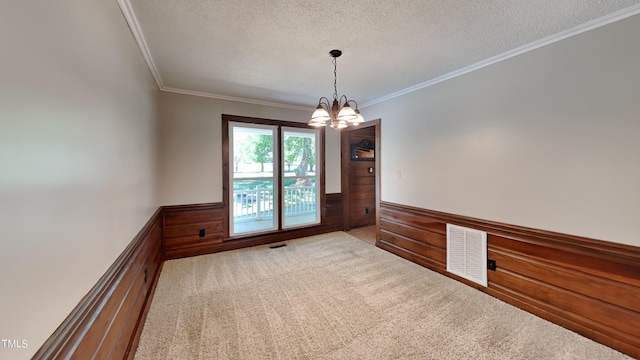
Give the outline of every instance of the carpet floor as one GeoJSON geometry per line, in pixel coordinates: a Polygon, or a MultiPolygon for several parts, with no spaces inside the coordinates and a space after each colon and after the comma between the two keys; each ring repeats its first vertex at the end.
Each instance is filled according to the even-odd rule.
{"type": "Polygon", "coordinates": [[[512,306],[456,281],[398,257],[342,232],[336,232],[288,241],[284,247],[274,248],[263,246],[177,260],[167,261],[164,265],[135,357],[139,360],[182,359],[500,359],[631,359],[618,352],[512,306]]]}

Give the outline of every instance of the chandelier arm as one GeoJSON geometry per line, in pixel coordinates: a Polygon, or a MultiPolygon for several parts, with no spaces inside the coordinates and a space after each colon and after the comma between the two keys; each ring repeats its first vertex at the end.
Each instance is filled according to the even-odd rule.
{"type": "Polygon", "coordinates": [[[354,100],[348,100],[347,102],[356,104],[355,105],[355,110],[358,110],[358,105],[356,101],[354,100]]]}
{"type": "Polygon", "coordinates": [[[319,101],[318,105],[322,105],[325,109],[325,110],[329,111],[330,107],[331,108],[329,99],[328,98],[323,96],[323,97],[320,98],[319,101]],[[326,101],[324,102],[323,103],[323,98],[326,101]]]}

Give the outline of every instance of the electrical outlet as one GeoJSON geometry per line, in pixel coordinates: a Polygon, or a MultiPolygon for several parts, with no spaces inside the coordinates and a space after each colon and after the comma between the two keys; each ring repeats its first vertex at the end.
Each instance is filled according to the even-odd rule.
{"type": "Polygon", "coordinates": [[[496,260],[491,259],[487,259],[487,269],[491,270],[496,271],[497,267],[496,260]]]}

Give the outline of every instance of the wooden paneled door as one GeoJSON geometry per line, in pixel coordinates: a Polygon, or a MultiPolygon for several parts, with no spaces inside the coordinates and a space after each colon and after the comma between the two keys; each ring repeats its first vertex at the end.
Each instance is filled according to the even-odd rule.
{"type": "Polygon", "coordinates": [[[343,129],[341,135],[341,166],[342,170],[341,187],[343,198],[343,227],[345,231],[354,228],[376,224],[379,205],[380,184],[379,177],[380,151],[380,119],[364,123],[357,127],[343,129]],[[373,142],[375,158],[371,160],[352,160],[352,145],[362,143],[364,139],[373,142]]]}

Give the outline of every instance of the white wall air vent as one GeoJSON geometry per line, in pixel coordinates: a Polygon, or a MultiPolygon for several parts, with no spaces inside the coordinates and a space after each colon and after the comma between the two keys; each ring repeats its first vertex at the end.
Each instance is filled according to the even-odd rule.
{"type": "Polygon", "coordinates": [[[480,231],[459,226],[447,224],[447,271],[464,278],[487,287],[487,233],[480,231]]]}

